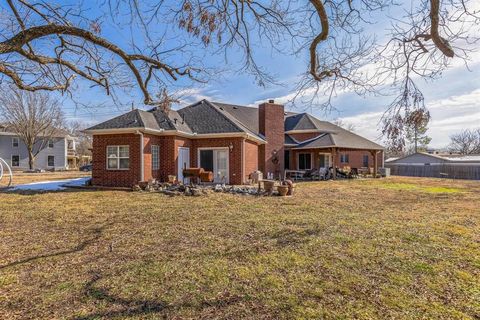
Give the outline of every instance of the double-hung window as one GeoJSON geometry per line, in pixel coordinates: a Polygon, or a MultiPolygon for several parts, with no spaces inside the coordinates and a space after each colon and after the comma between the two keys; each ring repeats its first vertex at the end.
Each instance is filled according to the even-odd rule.
{"type": "Polygon", "coordinates": [[[19,145],[19,138],[17,137],[13,137],[12,140],[12,147],[17,148],[19,145]]]}
{"type": "Polygon", "coordinates": [[[152,170],[159,170],[159,146],[157,145],[153,145],[151,146],[152,162],[152,170]]]}
{"type": "Polygon", "coordinates": [[[349,155],[347,154],[341,154],[340,157],[340,162],[343,163],[349,163],[349,155]]]}
{"type": "Polygon", "coordinates": [[[51,139],[49,139],[48,142],[48,148],[54,148],[54,141],[51,139]]]}
{"type": "Polygon", "coordinates": [[[130,163],[129,154],[129,146],[107,146],[107,169],[112,170],[124,170],[129,169],[129,161],[130,163]]]}

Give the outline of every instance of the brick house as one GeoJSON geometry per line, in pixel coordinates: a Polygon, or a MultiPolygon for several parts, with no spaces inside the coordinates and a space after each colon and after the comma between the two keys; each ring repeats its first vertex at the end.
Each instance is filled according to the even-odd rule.
{"type": "Polygon", "coordinates": [[[363,167],[377,166],[383,158],[383,147],[373,142],[328,122],[319,120],[309,114],[284,112],[284,107],[271,101],[261,104],[258,108],[219,103],[203,100],[179,110],[166,112],[157,108],[147,111],[137,109],[89,128],[86,132],[93,135],[93,168],[92,177],[94,185],[113,186],[129,186],[153,178],[166,181],[169,175],[175,175],[179,179],[183,179],[182,170],[186,167],[200,167],[213,172],[215,182],[224,182],[230,184],[243,184],[247,182],[251,172],[258,170],[280,177],[285,169],[305,170],[322,167],[336,166],[363,167]]]}

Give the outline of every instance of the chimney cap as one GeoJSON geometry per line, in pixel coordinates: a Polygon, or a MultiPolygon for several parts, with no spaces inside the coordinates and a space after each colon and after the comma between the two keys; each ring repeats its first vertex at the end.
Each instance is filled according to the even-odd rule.
{"type": "Polygon", "coordinates": [[[271,99],[267,101],[269,102],[267,103],[272,103],[272,104],[276,102],[272,99],[271,99]]]}

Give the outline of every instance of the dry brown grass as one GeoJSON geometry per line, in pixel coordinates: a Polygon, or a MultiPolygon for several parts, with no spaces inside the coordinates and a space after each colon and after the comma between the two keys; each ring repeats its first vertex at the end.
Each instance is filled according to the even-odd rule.
{"type": "Polygon", "coordinates": [[[54,318],[79,319],[156,319],[161,318],[272,319],[405,318],[479,319],[480,309],[480,182],[403,178],[391,179],[301,183],[294,198],[262,198],[216,194],[198,198],[165,196],[157,194],[113,191],[86,191],[32,194],[0,194],[0,319],[54,318]]]}

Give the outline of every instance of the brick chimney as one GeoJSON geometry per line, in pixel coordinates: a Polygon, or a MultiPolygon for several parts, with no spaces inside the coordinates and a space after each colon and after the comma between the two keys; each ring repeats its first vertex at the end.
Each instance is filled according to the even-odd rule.
{"type": "Polygon", "coordinates": [[[259,165],[258,163],[259,170],[263,172],[265,179],[268,173],[273,173],[275,178],[282,178],[284,169],[284,106],[279,104],[275,104],[274,100],[269,100],[268,103],[259,104],[259,132],[266,137],[267,144],[259,146],[259,165]]]}

